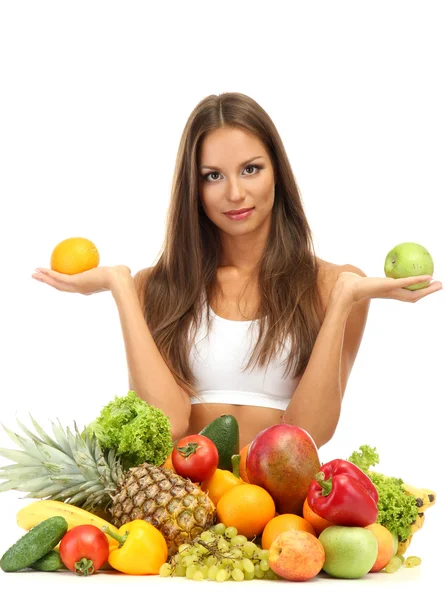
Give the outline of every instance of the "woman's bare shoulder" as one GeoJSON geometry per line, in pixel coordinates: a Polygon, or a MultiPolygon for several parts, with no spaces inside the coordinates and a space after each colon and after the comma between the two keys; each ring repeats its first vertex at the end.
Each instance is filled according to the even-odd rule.
{"type": "Polygon", "coordinates": [[[324,310],[326,309],[331,291],[337,280],[339,274],[344,271],[353,272],[360,275],[365,276],[365,273],[358,267],[351,264],[344,264],[342,265],[326,261],[318,257],[316,259],[319,267],[318,280],[319,287],[322,298],[324,310]]]}
{"type": "Polygon", "coordinates": [[[341,272],[346,271],[353,272],[360,275],[365,276],[365,273],[358,267],[351,264],[344,264],[340,265],[335,263],[329,262],[317,257],[316,259],[319,266],[319,270],[318,279],[320,285],[327,286],[330,290],[337,279],[338,276],[341,272]]]}
{"type": "Polygon", "coordinates": [[[332,282],[335,280],[341,266],[327,261],[317,257],[317,261],[319,269],[318,274],[318,281],[321,288],[329,288],[332,286],[332,282]]]}

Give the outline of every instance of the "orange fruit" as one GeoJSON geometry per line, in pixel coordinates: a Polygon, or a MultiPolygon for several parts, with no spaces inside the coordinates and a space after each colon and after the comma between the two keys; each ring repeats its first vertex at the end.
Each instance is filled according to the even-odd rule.
{"type": "Polygon", "coordinates": [[[250,442],[240,450],[240,455],[239,474],[242,480],[247,483],[250,483],[249,479],[248,479],[246,463],[247,458],[247,454],[250,446],[250,442]]]}
{"type": "Polygon", "coordinates": [[[165,461],[161,466],[174,472],[176,472],[173,466],[172,459],[172,453],[170,453],[170,454],[165,461]]]}
{"type": "Polygon", "coordinates": [[[259,486],[245,483],[234,487],[228,491],[222,496],[217,505],[216,510],[219,521],[224,523],[227,527],[232,526],[236,528],[239,534],[250,538],[260,535],[267,523],[275,516],[275,504],[271,495],[263,488],[259,486]]]}
{"type": "Polygon", "coordinates": [[[317,537],[312,525],[303,518],[294,514],[289,514],[282,514],[271,519],[266,525],[262,533],[261,544],[263,549],[269,549],[271,545],[278,537],[282,533],[293,529],[307,532],[317,537]]]}
{"type": "Polygon", "coordinates": [[[376,537],[378,545],[378,552],[376,560],[369,572],[377,572],[382,570],[390,561],[394,553],[394,544],[392,535],[388,529],[382,525],[374,522],[373,524],[366,526],[365,529],[369,529],[376,537]]]}
{"type": "Polygon", "coordinates": [[[310,523],[315,531],[317,538],[323,530],[330,526],[335,524],[323,518],[316,513],[309,507],[307,498],[306,497],[303,507],[303,516],[306,521],[310,523]]]}
{"type": "Polygon", "coordinates": [[[50,261],[50,269],[58,272],[69,275],[77,274],[88,270],[98,266],[100,258],[99,253],[95,245],[90,240],[80,237],[73,237],[61,241],[53,250],[50,261]]]}
{"type": "Polygon", "coordinates": [[[202,482],[201,489],[205,492],[207,492],[215,507],[224,494],[235,486],[241,485],[245,484],[242,480],[229,471],[221,469],[216,469],[216,470],[212,477],[202,482]]]}

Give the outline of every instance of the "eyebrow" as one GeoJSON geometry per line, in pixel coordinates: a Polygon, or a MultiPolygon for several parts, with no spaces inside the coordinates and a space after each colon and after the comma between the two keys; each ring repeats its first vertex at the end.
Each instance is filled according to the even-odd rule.
{"type": "MultiPolygon", "coordinates": [[[[246,165],[254,160],[261,158],[265,158],[262,156],[256,156],[242,163],[239,167],[242,167],[246,165]]],[[[211,169],[218,170],[218,167],[202,165],[199,167],[202,169],[206,168],[207,169],[211,169]]]]}

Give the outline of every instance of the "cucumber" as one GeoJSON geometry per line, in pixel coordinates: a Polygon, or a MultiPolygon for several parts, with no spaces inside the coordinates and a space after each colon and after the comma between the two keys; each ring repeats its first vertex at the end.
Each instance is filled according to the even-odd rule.
{"type": "Polygon", "coordinates": [[[232,415],[225,414],[215,419],[202,429],[199,433],[212,440],[215,444],[218,450],[219,458],[218,468],[220,469],[232,471],[232,456],[239,454],[239,426],[236,418],[232,415]]]}
{"type": "Polygon", "coordinates": [[[31,529],[12,546],[7,550],[0,560],[0,568],[6,572],[14,572],[28,567],[40,559],[57,545],[68,530],[68,524],[65,518],[60,516],[55,516],[47,519],[38,524],[31,529]]]}
{"type": "Polygon", "coordinates": [[[29,568],[40,571],[46,571],[51,572],[66,568],[64,564],[61,559],[60,554],[57,550],[50,550],[49,552],[35,562],[31,564],[29,568]]]}

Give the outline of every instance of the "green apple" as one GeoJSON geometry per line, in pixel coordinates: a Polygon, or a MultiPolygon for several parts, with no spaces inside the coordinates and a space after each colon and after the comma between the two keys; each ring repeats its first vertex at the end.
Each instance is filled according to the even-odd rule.
{"type": "Polygon", "coordinates": [[[323,530],[318,539],[324,547],[325,553],[325,560],[323,569],[327,574],[337,578],[355,579],[363,576],[368,573],[373,566],[377,558],[378,552],[378,544],[376,536],[370,530],[360,527],[338,526],[330,526],[323,530]]]}
{"type": "MultiPolygon", "coordinates": [[[[388,253],[385,260],[384,269],[386,277],[396,278],[394,279],[424,275],[433,275],[434,267],[433,259],[425,247],[413,242],[405,242],[397,245],[388,253]]],[[[413,290],[421,289],[428,286],[429,281],[408,285],[406,289],[413,290]]]]}
{"type": "Polygon", "coordinates": [[[399,541],[397,533],[391,532],[390,532],[392,536],[394,545],[394,549],[393,554],[394,556],[397,552],[398,550],[399,541]]]}

